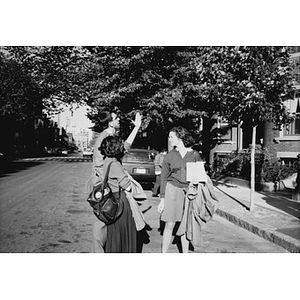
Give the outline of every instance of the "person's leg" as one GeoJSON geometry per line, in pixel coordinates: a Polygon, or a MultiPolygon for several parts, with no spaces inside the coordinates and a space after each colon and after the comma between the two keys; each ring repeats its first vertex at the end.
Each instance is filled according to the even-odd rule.
{"type": "Polygon", "coordinates": [[[99,220],[98,220],[94,223],[92,231],[92,251],[95,253],[104,253],[104,247],[106,242],[107,232],[107,227],[104,223],[99,220]]]}
{"type": "Polygon", "coordinates": [[[181,237],[181,243],[182,249],[182,253],[188,253],[189,247],[189,242],[186,238],[186,236],[184,233],[181,237]]]}
{"type": "Polygon", "coordinates": [[[156,196],[157,196],[159,191],[160,183],[160,181],[161,175],[156,175],[156,180],[153,190],[153,194],[151,195],[156,196]]]}
{"type": "Polygon", "coordinates": [[[172,239],[172,235],[173,229],[175,225],[175,222],[166,222],[163,234],[162,245],[162,253],[167,253],[172,239]]]}
{"type": "Polygon", "coordinates": [[[161,178],[161,174],[160,173],[157,177],[159,178],[157,178],[158,184],[157,183],[158,187],[157,185],[157,190],[156,194],[159,195],[160,193],[161,178]]]}

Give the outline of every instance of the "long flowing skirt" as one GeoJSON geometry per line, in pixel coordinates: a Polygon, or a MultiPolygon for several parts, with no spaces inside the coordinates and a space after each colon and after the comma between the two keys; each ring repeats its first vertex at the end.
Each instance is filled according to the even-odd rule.
{"type": "MultiPolygon", "coordinates": [[[[121,191],[119,201],[121,201],[124,203],[124,207],[123,212],[120,218],[114,223],[107,226],[107,239],[105,247],[105,253],[137,253],[137,233],[135,224],[130,206],[125,194],[124,191],[121,191]]],[[[118,197],[118,193],[116,193],[115,196],[118,197]]]]}

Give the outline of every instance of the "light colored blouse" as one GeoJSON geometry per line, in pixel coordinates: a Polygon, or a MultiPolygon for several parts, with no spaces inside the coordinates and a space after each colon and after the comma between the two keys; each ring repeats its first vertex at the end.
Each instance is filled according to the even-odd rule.
{"type": "MultiPolygon", "coordinates": [[[[99,148],[101,145],[103,140],[107,137],[111,135],[107,130],[103,130],[99,135],[94,145],[93,160],[93,168],[95,179],[95,183],[101,181],[102,181],[103,177],[104,177],[103,170],[103,165],[104,161],[103,160],[103,156],[100,151],[99,148]]],[[[131,146],[132,145],[125,141],[124,144],[125,151],[129,150],[131,146]]]]}
{"type": "Polygon", "coordinates": [[[108,177],[108,183],[113,193],[119,191],[119,187],[120,187],[125,190],[127,188],[131,185],[131,181],[127,174],[127,173],[121,163],[115,158],[106,157],[103,162],[104,162],[103,167],[103,176],[105,176],[106,171],[108,167],[108,164],[112,161],[108,177]]]}

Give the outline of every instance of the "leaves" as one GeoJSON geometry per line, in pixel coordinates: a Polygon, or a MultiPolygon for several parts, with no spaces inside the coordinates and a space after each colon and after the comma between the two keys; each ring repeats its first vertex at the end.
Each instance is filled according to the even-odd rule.
{"type": "Polygon", "coordinates": [[[290,58],[286,47],[157,47],[153,46],[133,47],[106,47],[5,47],[6,56],[2,55],[1,63],[5,65],[4,74],[12,74],[1,81],[2,90],[1,101],[6,101],[4,106],[7,112],[16,110],[17,105],[27,105],[23,99],[43,99],[42,104],[47,111],[54,113],[59,110],[57,101],[76,104],[87,103],[91,108],[89,115],[92,121],[96,121],[98,112],[104,109],[118,108],[121,113],[122,134],[125,138],[131,129],[130,121],[137,110],[143,113],[143,123],[141,131],[148,136],[147,142],[154,146],[166,137],[170,128],[177,125],[184,125],[199,139],[200,135],[199,128],[200,116],[205,117],[205,131],[201,136],[207,140],[202,144],[212,148],[216,143],[218,133],[213,130],[216,115],[223,117],[230,123],[237,123],[243,120],[250,120],[254,125],[267,120],[273,121],[277,126],[289,119],[282,102],[293,94],[292,82],[293,76],[290,58]]]}

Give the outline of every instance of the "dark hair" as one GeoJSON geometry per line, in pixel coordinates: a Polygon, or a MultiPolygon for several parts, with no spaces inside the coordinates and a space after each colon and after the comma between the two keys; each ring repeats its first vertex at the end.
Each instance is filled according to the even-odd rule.
{"type": "Polygon", "coordinates": [[[109,125],[108,125],[112,120],[112,113],[108,111],[103,111],[98,114],[98,125],[102,127],[102,129],[104,129],[108,128],[109,125]]]}
{"type": "Polygon", "coordinates": [[[114,157],[118,159],[119,160],[124,156],[125,150],[123,141],[118,137],[114,136],[109,136],[103,140],[98,150],[100,150],[101,154],[105,157],[114,157]]]}
{"type": "Polygon", "coordinates": [[[170,132],[174,132],[178,138],[182,140],[185,147],[190,147],[194,145],[195,143],[195,141],[188,130],[186,128],[179,126],[177,127],[173,127],[170,131],[170,132]]]}

